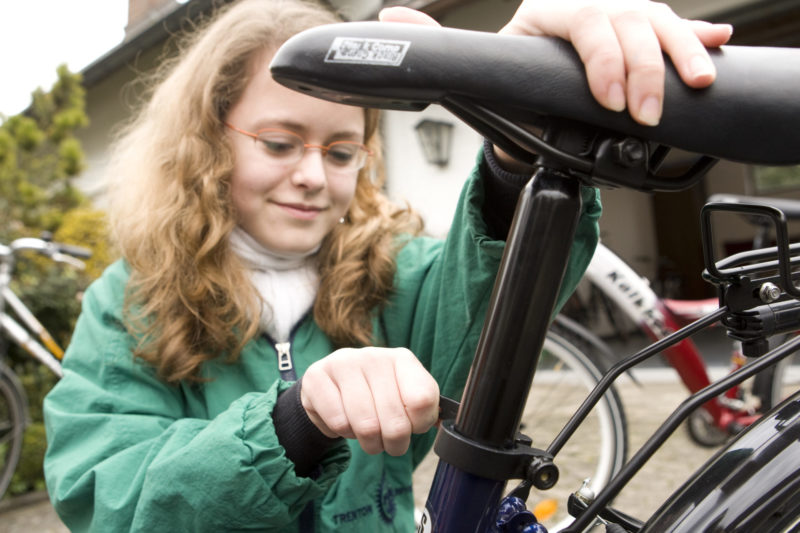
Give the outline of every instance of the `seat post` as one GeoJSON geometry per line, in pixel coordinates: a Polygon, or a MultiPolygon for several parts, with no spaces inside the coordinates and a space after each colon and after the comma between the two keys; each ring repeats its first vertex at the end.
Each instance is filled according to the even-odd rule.
{"type": "Polygon", "coordinates": [[[487,446],[507,448],[513,444],[528,393],[564,276],[581,209],[580,185],[578,181],[550,168],[540,168],[521,192],[487,314],[454,428],[465,437],[487,446]]]}

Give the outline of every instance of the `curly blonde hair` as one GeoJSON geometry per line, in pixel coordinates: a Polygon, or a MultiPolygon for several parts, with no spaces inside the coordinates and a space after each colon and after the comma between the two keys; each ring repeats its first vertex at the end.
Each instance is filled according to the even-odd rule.
{"type": "MultiPolygon", "coordinates": [[[[261,303],[244,266],[229,245],[229,236],[236,223],[229,189],[234,157],[222,127],[227,113],[243,92],[251,76],[253,57],[276,48],[291,36],[308,27],[340,21],[333,11],[306,0],[243,0],[221,10],[202,31],[195,32],[183,43],[177,56],[158,68],[147,103],[116,141],[109,173],[110,215],[115,241],[132,271],[125,293],[124,319],[127,329],[137,340],[135,355],[154,365],[162,379],[171,382],[198,380],[201,364],[227,353],[228,362],[236,361],[244,345],[257,334],[261,303]]],[[[377,110],[365,110],[365,142],[375,154],[358,176],[355,195],[345,223],[338,225],[325,239],[317,257],[321,283],[313,309],[315,321],[337,346],[370,344],[372,316],[391,294],[399,234],[416,234],[422,229],[420,218],[409,209],[393,206],[381,191],[383,176],[377,110]]]]}

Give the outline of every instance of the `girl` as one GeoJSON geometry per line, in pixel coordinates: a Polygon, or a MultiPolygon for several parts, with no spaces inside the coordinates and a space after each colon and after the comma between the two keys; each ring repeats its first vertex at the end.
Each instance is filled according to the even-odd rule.
{"type": "MultiPolygon", "coordinates": [[[[45,402],[49,446],[45,463],[49,493],[63,521],[74,531],[216,531],[254,529],[264,531],[412,531],[411,473],[431,446],[440,393],[458,397],[477,342],[517,191],[526,179],[508,158],[486,145],[465,187],[449,236],[443,243],[419,236],[421,225],[413,212],[393,206],[382,194],[377,112],[308,98],[276,84],[269,75],[269,60],[280,44],[300,30],[338,20],[328,10],[302,0],[242,0],[221,13],[206,29],[195,34],[176,60],[163,68],[149,102],[115,145],[110,216],[122,256],[85,294],[82,313],[64,362],[64,376],[45,402]]],[[[657,122],[660,106],[658,39],[675,43],[673,55],[696,67],[686,82],[705,84],[714,78],[700,41],[682,20],[650,4],[636,1],[619,4],[615,17],[585,6],[551,12],[533,2],[524,4],[506,31],[555,33],[578,30],[576,10],[595,20],[580,36],[589,50],[615,49],[605,59],[585,54],[592,86],[600,101],[616,109],[626,105],[641,122],[657,122]],[[635,49],[652,51],[633,58],[626,50],[639,34],[635,49]],[[642,64],[650,69],[650,76],[639,76],[642,64]]],[[[584,208],[560,302],[573,288],[596,246],[599,203],[595,190],[584,189],[584,208]]],[[[416,13],[390,9],[383,18],[426,22],[416,13]]]]}

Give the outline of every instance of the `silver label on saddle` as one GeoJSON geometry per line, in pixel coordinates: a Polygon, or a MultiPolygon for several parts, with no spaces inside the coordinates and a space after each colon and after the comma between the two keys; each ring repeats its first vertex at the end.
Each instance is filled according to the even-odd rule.
{"type": "Polygon", "coordinates": [[[411,43],[406,41],[345,37],[336,37],[333,42],[325,58],[325,63],[350,63],[389,66],[399,66],[402,62],[411,43]]]}

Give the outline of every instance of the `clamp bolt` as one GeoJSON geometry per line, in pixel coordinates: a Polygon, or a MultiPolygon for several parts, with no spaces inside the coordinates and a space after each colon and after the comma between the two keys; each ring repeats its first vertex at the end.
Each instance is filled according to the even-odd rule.
{"type": "Polygon", "coordinates": [[[533,460],[528,467],[526,477],[538,490],[546,490],[551,488],[557,483],[559,476],[558,468],[549,459],[545,459],[540,457],[533,460]]]}
{"type": "Polygon", "coordinates": [[[761,301],[767,304],[774,302],[780,297],[781,293],[781,289],[777,286],[770,282],[766,282],[760,287],[759,292],[759,297],[761,301]]]}
{"type": "Polygon", "coordinates": [[[626,138],[617,142],[612,145],[612,152],[617,163],[627,168],[632,168],[641,165],[647,156],[646,148],[642,142],[633,138],[626,138]]]}

